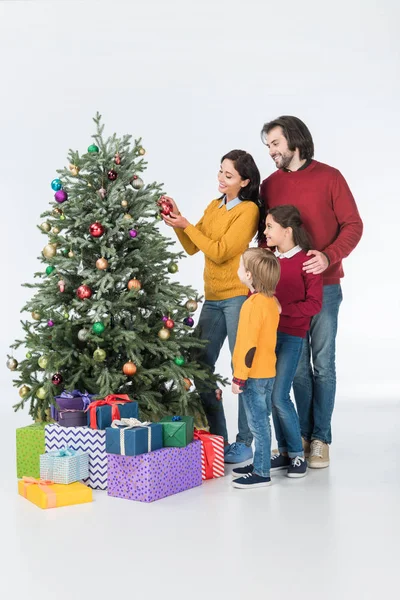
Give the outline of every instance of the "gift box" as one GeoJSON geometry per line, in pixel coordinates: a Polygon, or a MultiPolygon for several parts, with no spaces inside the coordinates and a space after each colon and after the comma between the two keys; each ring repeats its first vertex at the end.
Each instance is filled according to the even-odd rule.
{"type": "Polygon", "coordinates": [[[106,452],[109,454],[118,454],[122,455],[133,456],[157,450],[163,447],[163,429],[161,424],[157,423],[142,423],[136,419],[122,419],[114,421],[110,427],[106,429],[106,452]]]}
{"type": "Polygon", "coordinates": [[[46,452],[63,449],[67,447],[88,453],[89,457],[89,478],[83,481],[91,488],[104,490],[107,489],[107,457],[105,445],[105,440],[106,432],[103,430],[93,430],[87,427],[74,427],[66,428],[56,424],[46,425],[45,432],[45,448],[46,452]]]}
{"type": "Polygon", "coordinates": [[[160,422],[163,427],[163,443],[164,447],[184,447],[193,441],[194,419],[192,416],[169,416],[163,418],[160,422]]]}
{"type": "MultiPolygon", "coordinates": [[[[57,404],[50,407],[51,413],[51,418],[56,421],[59,421],[59,414],[60,410],[85,410],[90,404],[91,400],[94,396],[86,392],[82,393],[78,390],[74,390],[70,392],[64,390],[61,395],[57,396],[54,399],[57,404]]],[[[86,420],[84,424],[86,426],[86,420]]]]}
{"type": "Polygon", "coordinates": [[[89,454],[80,450],[74,450],[70,448],[63,448],[65,449],[51,451],[40,456],[40,479],[49,480],[58,484],[68,484],[79,481],[89,479],[89,454]]]}
{"type": "Polygon", "coordinates": [[[175,447],[165,448],[152,452],[135,456],[125,456],[113,454],[108,454],[108,495],[110,496],[145,502],[151,502],[201,485],[202,481],[201,460],[201,442],[197,440],[182,448],[175,447]]]}
{"type": "Polygon", "coordinates": [[[45,423],[36,423],[16,430],[16,447],[17,469],[17,477],[29,476],[38,478],[40,475],[40,463],[39,456],[45,452],[45,423]]]}
{"type": "Polygon", "coordinates": [[[50,481],[38,479],[31,477],[23,477],[18,483],[18,493],[25,498],[43,509],[60,507],[65,506],[92,502],[92,490],[83,484],[78,482],[72,483],[68,485],[56,484],[50,481]]]}
{"type": "Polygon", "coordinates": [[[77,410],[67,409],[58,411],[58,422],[60,426],[67,427],[79,427],[86,426],[87,422],[87,416],[85,410],[77,410]]]}
{"type": "Polygon", "coordinates": [[[130,399],[128,395],[119,395],[108,395],[105,399],[92,402],[87,409],[87,425],[93,429],[105,429],[111,426],[112,421],[121,419],[122,418],[138,418],[138,403],[130,399]]]}
{"type": "Polygon", "coordinates": [[[202,441],[201,442],[202,478],[203,480],[216,478],[224,476],[224,438],[221,436],[213,435],[206,431],[194,429],[194,439],[202,441]]]}

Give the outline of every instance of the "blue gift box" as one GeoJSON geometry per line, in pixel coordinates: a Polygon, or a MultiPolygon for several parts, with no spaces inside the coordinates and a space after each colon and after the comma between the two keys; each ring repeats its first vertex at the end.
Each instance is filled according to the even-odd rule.
{"type": "MultiPolygon", "coordinates": [[[[101,406],[95,406],[96,414],[97,429],[105,429],[111,426],[112,420],[112,405],[105,405],[101,406]]],[[[134,401],[123,404],[118,404],[118,408],[121,420],[123,418],[138,418],[138,403],[134,401]]],[[[90,411],[93,410],[89,404],[89,409],[87,413],[87,423],[90,428],[90,411]]]]}
{"type": "Polygon", "coordinates": [[[113,426],[106,429],[106,454],[116,454],[130,456],[134,456],[147,453],[156,450],[163,448],[163,429],[161,424],[157,423],[152,423],[145,426],[136,426],[131,428],[123,425],[114,425],[120,421],[114,421],[113,426]]]}

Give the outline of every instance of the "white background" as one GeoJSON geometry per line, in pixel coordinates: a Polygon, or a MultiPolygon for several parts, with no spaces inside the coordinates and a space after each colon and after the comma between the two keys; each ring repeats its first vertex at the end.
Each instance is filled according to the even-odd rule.
{"type": "MultiPolygon", "coordinates": [[[[317,159],[340,169],[352,189],[365,225],[364,236],[356,251],[345,261],[344,300],[341,311],[338,341],[338,407],[353,400],[363,412],[365,400],[398,400],[400,396],[399,361],[399,284],[397,263],[399,206],[399,54],[398,27],[400,12],[397,0],[296,1],[274,2],[247,0],[203,0],[197,4],[183,0],[136,2],[0,2],[1,103],[0,120],[0,189],[2,241],[1,352],[4,362],[9,344],[20,335],[19,311],[30,292],[19,285],[32,279],[45,238],[35,227],[52,197],[50,183],[71,147],[84,153],[94,129],[91,119],[97,110],[103,115],[107,133],[142,135],[149,165],[146,180],[164,182],[166,192],[174,197],[184,215],[194,223],[217,193],[216,176],[221,155],[236,147],[251,151],[264,178],[275,169],[258,135],[264,122],[282,114],[293,114],[304,120],[313,134],[317,159]]],[[[19,398],[11,383],[12,375],[4,368],[0,369],[2,434],[14,436],[15,426],[28,423],[25,415],[14,416],[10,407],[19,398]]],[[[202,291],[202,259],[200,255],[181,262],[179,277],[202,291]]],[[[224,396],[231,437],[235,432],[236,408],[228,389],[224,396]]],[[[217,368],[228,375],[229,360],[226,348],[217,368]]]]}

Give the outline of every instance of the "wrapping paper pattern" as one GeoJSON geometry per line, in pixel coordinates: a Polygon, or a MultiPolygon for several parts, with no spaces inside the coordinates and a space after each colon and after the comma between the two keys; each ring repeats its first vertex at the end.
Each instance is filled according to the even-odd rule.
{"type": "Polygon", "coordinates": [[[124,454],[128,456],[133,456],[157,450],[163,447],[163,429],[160,423],[152,423],[145,427],[126,428],[122,427],[112,428],[106,428],[106,452],[109,454],[124,454]],[[124,453],[121,448],[121,433],[124,437],[124,453]],[[150,442],[150,451],[149,449],[150,442]]]}
{"type": "Polygon", "coordinates": [[[56,450],[40,455],[40,478],[50,480],[58,484],[68,484],[79,481],[89,479],[89,453],[78,450],[71,456],[59,456],[60,451],[56,450]]]}
{"type": "Polygon", "coordinates": [[[45,429],[45,448],[46,452],[54,450],[58,450],[69,447],[75,450],[80,450],[89,454],[89,478],[83,481],[91,488],[105,490],[107,489],[107,457],[105,445],[105,440],[106,432],[103,430],[94,430],[87,427],[62,427],[57,424],[47,425],[45,429]]]}
{"type": "Polygon", "coordinates": [[[26,476],[38,478],[40,475],[40,455],[45,452],[45,423],[36,423],[29,426],[16,429],[16,445],[17,467],[17,477],[20,478],[26,476]]]}
{"type": "Polygon", "coordinates": [[[183,448],[164,448],[150,453],[137,456],[125,456],[108,454],[108,495],[116,497],[145,502],[151,502],[192,488],[202,484],[201,458],[201,441],[195,441],[183,448]]]}
{"type": "Polygon", "coordinates": [[[92,490],[83,484],[78,482],[67,485],[57,484],[51,484],[51,482],[44,482],[43,486],[38,479],[36,483],[25,482],[23,479],[18,482],[18,493],[22,496],[42,509],[59,507],[85,503],[92,502],[92,490]]]}
{"type": "Polygon", "coordinates": [[[201,449],[202,471],[202,478],[203,480],[221,477],[225,476],[224,465],[224,438],[221,436],[214,435],[202,430],[195,430],[194,437],[200,440],[202,445],[201,449]]]}

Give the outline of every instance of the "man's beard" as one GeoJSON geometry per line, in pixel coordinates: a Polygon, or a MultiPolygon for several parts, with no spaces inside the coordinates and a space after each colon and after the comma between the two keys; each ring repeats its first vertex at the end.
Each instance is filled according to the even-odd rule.
{"type": "Polygon", "coordinates": [[[274,161],[277,168],[280,169],[288,169],[294,155],[294,152],[284,155],[280,155],[279,165],[274,161]]]}

